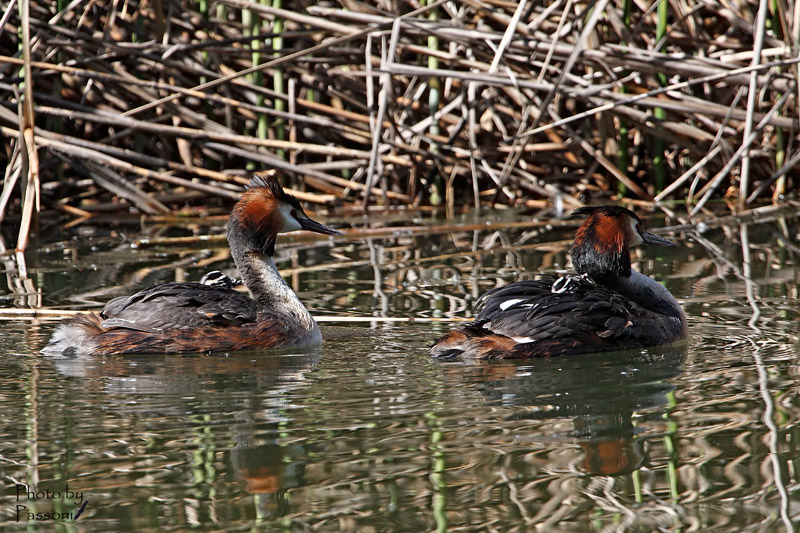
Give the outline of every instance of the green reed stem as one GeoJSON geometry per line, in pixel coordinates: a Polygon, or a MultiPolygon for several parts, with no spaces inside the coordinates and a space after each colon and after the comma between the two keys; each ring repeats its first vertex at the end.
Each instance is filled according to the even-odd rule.
{"type": "Polygon", "coordinates": [[[631,473],[634,491],[634,498],[636,503],[642,503],[643,499],[643,494],[642,490],[640,469],[636,469],[631,473]]]}
{"type": "MultiPolygon", "coordinates": [[[[251,37],[259,33],[260,19],[252,10],[246,9],[242,9],[241,17],[242,21],[242,33],[244,37],[251,37]]],[[[251,47],[251,59],[253,66],[259,65],[261,58],[260,48],[261,48],[260,40],[256,39],[248,39],[246,46],[251,47]]],[[[254,85],[261,86],[263,81],[263,75],[260,70],[246,75],[245,78],[254,85]]],[[[264,106],[264,96],[258,93],[256,100],[258,106],[264,106]]],[[[255,169],[255,162],[249,161],[246,164],[247,171],[255,169]]],[[[259,113],[258,122],[260,124],[261,115],[259,113]]]]}
{"type": "MultiPolygon", "coordinates": [[[[783,128],[776,127],[775,132],[775,170],[780,169],[785,162],[786,156],[786,143],[785,134],[783,128]]],[[[783,28],[780,17],[780,10],[778,4],[778,0],[773,0],[771,5],[773,31],[775,31],[776,39],[784,40],[783,28]]],[[[785,194],[786,190],[786,180],[785,175],[776,180],[773,196],[774,199],[785,194]]],[[[782,94],[777,94],[776,97],[780,98],[782,94]]],[[[776,115],[782,115],[779,110],[776,115]]],[[[776,70],[781,71],[780,66],[776,70]]]]}
{"type": "MultiPolygon", "coordinates": [[[[273,32],[275,35],[272,40],[273,56],[280,57],[283,46],[283,38],[280,34],[284,32],[284,21],[280,18],[276,18],[273,25],[273,32]]],[[[273,90],[279,94],[286,94],[285,85],[284,68],[278,65],[273,72],[273,90]]],[[[286,140],[285,121],[279,118],[274,121],[275,131],[275,138],[278,140],[286,140]]],[[[285,111],[286,105],[286,99],[278,97],[274,101],[274,107],[276,111],[285,111]]],[[[272,7],[278,9],[282,9],[282,0],[272,0],[272,7]]],[[[282,159],[286,159],[286,153],[284,149],[279,149],[276,154],[282,159]]],[[[264,127],[266,132],[266,117],[264,117],[264,127]]],[[[261,126],[261,117],[259,117],[259,123],[261,126]]]]}
{"type": "MultiPolygon", "coordinates": [[[[266,115],[261,112],[257,113],[256,132],[256,137],[260,139],[268,139],[268,119],[266,115]]],[[[262,57],[262,44],[261,39],[253,39],[251,45],[253,50],[252,57],[253,66],[260,65],[262,57]]],[[[260,87],[264,86],[264,76],[263,71],[254,72],[253,80],[254,84],[260,87]]],[[[252,35],[254,36],[260,33],[262,25],[260,17],[256,17],[257,21],[252,25],[252,35]]],[[[257,94],[256,101],[258,106],[265,106],[265,96],[262,94],[257,94]]],[[[271,4],[270,0],[259,0],[260,5],[268,6],[271,4]]]]}
{"type": "MultiPolygon", "coordinates": [[[[432,77],[429,81],[429,96],[428,103],[429,113],[432,117],[438,111],[440,103],[441,93],[441,80],[437,77],[432,77]]],[[[439,42],[438,37],[431,34],[428,38],[428,48],[432,50],[438,50],[439,46],[439,42]]],[[[428,57],[428,67],[431,69],[437,69],[440,65],[437,57],[432,55],[428,57]]],[[[440,132],[439,122],[434,120],[431,124],[430,131],[432,135],[438,135],[440,132]]],[[[435,20],[438,18],[433,10],[429,15],[429,20],[435,20]]]]}
{"type": "MultiPolygon", "coordinates": [[[[429,82],[428,107],[429,113],[432,117],[438,111],[441,99],[441,80],[437,77],[430,77],[429,82]]],[[[442,176],[437,173],[436,177],[433,179],[429,188],[429,197],[432,205],[438,205],[443,201],[442,194],[445,188],[442,176]]],[[[435,51],[439,49],[439,40],[436,35],[430,34],[427,39],[427,46],[430,50],[435,51]]],[[[439,59],[432,54],[427,57],[428,68],[436,70],[439,66],[439,59]]],[[[440,127],[438,121],[432,119],[429,131],[432,137],[437,136],[440,132],[440,127]]],[[[435,22],[439,20],[439,15],[438,10],[434,9],[427,14],[428,21],[435,22]]],[[[431,152],[438,152],[438,147],[431,139],[431,152]]],[[[422,0],[421,5],[427,5],[426,1],[422,0]]]]}
{"type": "Polygon", "coordinates": [[[433,486],[432,507],[433,514],[437,527],[436,529],[437,533],[445,533],[448,529],[448,521],[446,513],[446,492],[447,486],[445,477],[446,467],[446,462],[445,455],[440,444],[443,439],[443,434],[441,430],[441,424],[435,411],[433,410],[428,412],[424,415],[427,420],[428,426],[432,429],[430,447],[433,452],[433,468],[430,477],[433,486]]]}
{"type": "MultiPolygon", "coordinates": [[[[245,38],[255,35],[258,31],[258,17],[255,16],[252,10],[246,9],[242,9],[241,15],[242,25],[242,33],[245,38]]],[[[246,39],[246,46],[251,48],[251,59],[254,66],[260,63],[259,43],[251,39],[246,39]]],[[[255,75],[261,73],[258,71],[247,75],[244,77],[249,81],[255,83],[256,78],[255,75]]]]}
{"type": "MultiPolygon", "coordinates": [[[[666,142],[662,136],[658,135],[654,139],[653,147],[654,153],[653,161],[654,169],[654,187],[656,193],[661,192],[665,187],[667,171],[666,166],[666,142]]],[[[659,44],[658,52],[663,46],[662,41],[666,35],[669,5],[667,0],[661,0],[657,9],[657,28],[656,39],[659,44]]],[[[656,120],[656,127],[657,131],[662,131],[661,122],[666,119],[666,109],[657,106],[654,110],[654,117],[656,120]]],[[[667,82],[666,76],[662,73],[658,75],[661,86],[666,86],[667,82]]]]}
{"type": "Polygon", "coordinates": [[[677,403],[674,396],[674,391],[667,394],[668,408],[663,417],[667,422],[667,429],[664,438],[664,444],[669,454],[669,458],[667,464],[667,475],[671,498],[677,500],[679,496],[677,472],[678,455],[675,443],[675,437],[678,428],[677,423],[670,418],[670,411],[676,407],[677,403]]]}

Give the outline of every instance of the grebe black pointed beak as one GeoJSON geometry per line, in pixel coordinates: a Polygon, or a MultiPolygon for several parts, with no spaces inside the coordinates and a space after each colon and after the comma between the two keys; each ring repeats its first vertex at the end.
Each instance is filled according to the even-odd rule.
{"type": "Polygon", "coordinates": [[[656,235],[652,233],[646,231],[642,233],[643,243],[648,245],[663,246],[673,246],[677,245],[674,242],[656,235]]]}
{"type": "Polygon", "coordinates": [[[336,230],[318,222],[306,217],[307,218],[298,218],[297,220],[301,227],[305,230],[326,235],[342,235],[342,233],[336,230]]]}

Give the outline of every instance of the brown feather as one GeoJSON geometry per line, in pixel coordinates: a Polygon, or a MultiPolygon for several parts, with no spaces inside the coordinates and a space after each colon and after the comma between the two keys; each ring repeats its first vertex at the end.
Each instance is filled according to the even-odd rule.
{"type": "Polygon", "coordinates": [[[623,220],[616,216],[610,216],[606,213],[596,214],[597,220],[595,227],[595,238],[593,244],[598,253],[619,253],[623,252],[625,243],[625,237],[627,233],[627,228],[622,224],[623,220]]]}
{"type": "Polygon", "coordinates": [[[302,340],[291,324],[284,320],[273,316],[260,316],[256,322],[242,325],[241,327],[227,326],[186,329],[166,329],[161,332],[153,333],[123,328],[115,328],[105,329],[100,326],[100,316],[94,315],[77,315],[70,325],[82,327],[87,334],[92,336],[97,346],[94,353],[98,355],[192,352],[222,352],[265,349],[299,344],[302,340]],[[87,321],[82,317],[90,317],[92,321],[87,321]]]}

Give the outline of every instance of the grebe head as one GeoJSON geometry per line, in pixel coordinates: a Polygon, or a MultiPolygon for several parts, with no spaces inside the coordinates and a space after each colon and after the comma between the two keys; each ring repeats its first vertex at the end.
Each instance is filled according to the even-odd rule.
{"type": "Polygon", "coordinates": [[[661,246],[672,246],[673,242],[646,231],[639,217],[628,209],[618,206],[604,206],[600,207],[585,207],[574,210],[572,216],[589,216],[577,231],[575,240],[570,252],[575,270],[581,274],[586,274],[594,280],[599,281],[610,276],[631,277],[630,247],[642,244],[661,246]]]}
{"type": "Polygon", "coordinates": [[[275,240],[278,234],[302,229],[326,235],[340,235],[340,232],[313,220],[306,215],[298,200],[284,191],[275,177],[257,177],[253,178],[241,198],[235,206],[228,223],[228,237],[232,248],[239,246],[264,253],[270,256],[274,255],[275,240]]]}

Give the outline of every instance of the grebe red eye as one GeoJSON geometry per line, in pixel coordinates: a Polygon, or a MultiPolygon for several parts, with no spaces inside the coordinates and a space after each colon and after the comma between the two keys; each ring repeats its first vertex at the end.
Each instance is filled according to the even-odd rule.
{"type": "Polygon", "coordinates": [[[295,209],[291,209],[290,214],[293,218],[297,218],[297,213],[295,209]]]}

